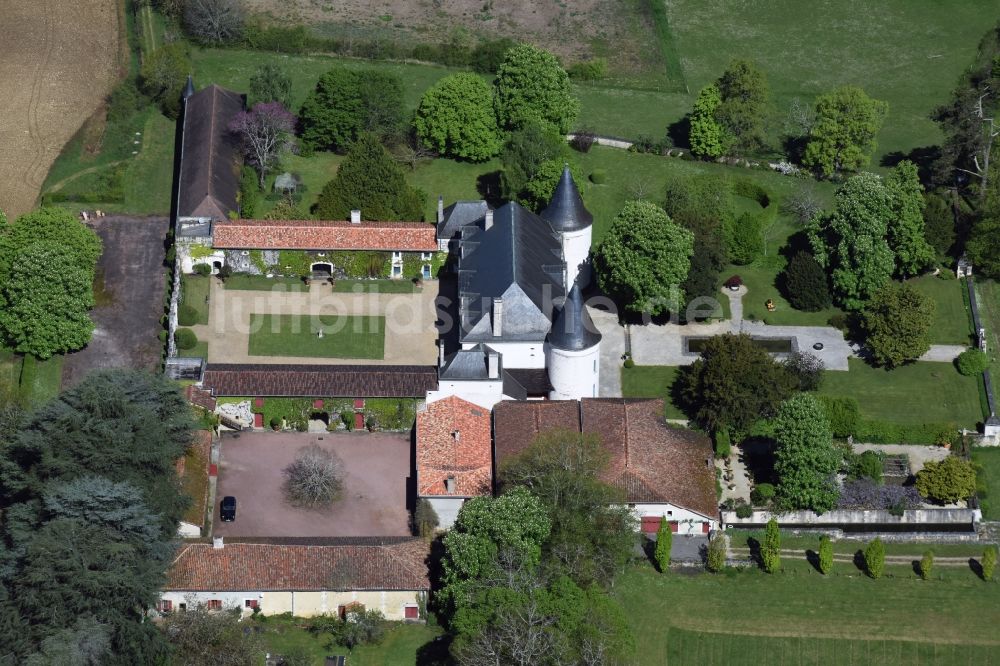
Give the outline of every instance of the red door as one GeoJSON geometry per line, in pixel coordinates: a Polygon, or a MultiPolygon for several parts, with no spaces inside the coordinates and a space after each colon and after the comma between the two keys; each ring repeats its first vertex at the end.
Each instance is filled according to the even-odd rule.
{"type": "Polygon", "coordinates": [[[669,526],[670,524],[670,529],[672,533],[677,533],[679,530],[679,523],[676,521],[670,521],[669,526]]]}
{"type": "Polygon", "coordinates": [[[645,534],[654,534],[658,531],[661,519],[661,516],[643,516],[641,519],[641,532],[645,534]]]}
{"type": "Polygon", "coordinates": [[[419,610],[417,606],[404,606],[404,618],[416,620],[419,616],[419,610]]]}
{"type": "Polygon", "coordinates": [[[702,522],[702,533],[707,535],[710,531],[710,524],[707,522],[702,522]]]}
{"type": "Polygon", "coordinates": [[[364,430],[364,415],[360,412],[356,412],[354,422],[354,430],[364,430]]]}

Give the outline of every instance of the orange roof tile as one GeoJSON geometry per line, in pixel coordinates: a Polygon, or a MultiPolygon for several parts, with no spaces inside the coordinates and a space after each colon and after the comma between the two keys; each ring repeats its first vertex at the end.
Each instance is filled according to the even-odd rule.
{"type": "Polygon", "coordinates": [[[491,417],[489,411],[455,396],[451,396],[427,405],[425,410],[417,413],[416,460],[418,495],[468,497],[490,495],[492,478],[491,417]],[[445,482],[450,476],[455,479],[455,491],[448,493],[445,482]]]}
{"type": "Polygon", "coordinates": [[[221,249],[324,250],[417,251],[428,252],[437,251],[436,229],[433,225],[420,222],[400,222],[366,221],[355,223],[347,221],[313,220],[271,220],[239,219],[218,221],[213,224],[213,247],[221,249]]]}

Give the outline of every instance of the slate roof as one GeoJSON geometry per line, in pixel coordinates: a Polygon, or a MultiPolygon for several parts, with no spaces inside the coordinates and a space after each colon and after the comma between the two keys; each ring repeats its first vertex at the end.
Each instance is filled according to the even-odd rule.
{"type": "Polygon", "coordinates": [[[427,405],[416,417],[416,454],[417,494],[421,496],[443,496],[466,497],[489,495],[491,491],[492,473],[491,418],[490,411],[455,396],[450,396],[427,405]],[[455,481],[454,492],[447,492],[446,480],[452,476],[455,481]]]}
{"type": "Polygon", "coordinates": [[[426,561],[429,554],[429,542],[418,538],[400,539],[335,539],[315,540],[311,543],[279,542],[264,540],[260,543],[235,542],[227,539],[222,549],[215,549],[211,543],[191,543],[183,545],[168,571],[165,591],[316,591],[327,590],[357,591],[374,590],[425,591],[431,589],[426,561]]]}
{"type": "Polygon", "coordinates": [[[585,306],[581,290],[578,284],[574,285],[562,305],[556,312],[548,340],[554,348],[570,351],[579,351],[590,348],[598,344],[602,337],[585,306]]]}
{"type": "Polygon", "coordinates": [[[569,169],[568,165],[565,165],[560,180],[547,207],[540,213],[541,217],[549,222],[555,230],[560,232],[575,231],[591,226],[593,222],[593,215],[586,209],[569,169]]]}
{"type": "Polygon", "coordinates": [[[548,223],[513,201],[494,211],[492,226],[486,230],[481,222],[462,227],[458,262],[459,308],[462,342],[518,341],[543,341],[551,326],[552,300],[564,296],[564,264],[560,239],[548,223]],[[493,298],[503,298],[502,336],[492,336],[491,307],[493,298]]]}
{"type": "Polygon", "coordinates": [[[262,220],[240,219],[218,221],[213,226],[213,247],[221,249],[310,250],[347,250],[414,251],[432,252],[438,250],[434,226],[420,222],[398,222],[368,221],[357,223],[346,221],[312,220],[262,220]]]}
{"type": "Polygon", "coordinates": [[[238,211],[239,170],[240,166],[238,140],[228,130],[228,124],[235,115],[245,109],[245,96],[213,84],[187,98],[184,111],[182,156],[180,166],[177,217],[206,217],[218,220],[226,219],[230,211],[238,211]]]}
{"type": "Polygon", "coordinates": [[[716,517],[718,512],[711,444],[707,437],[690,430],[669,427],[663,416],[663,400],[597,399],[575,401],[503,401],[494,406],[494,445],[497,464],[521,452],[542,432],[558,429],[597,434],[610,456],[610,463],[603,480],[621,489],[629,503],[670,503],[709,517],[716,517]]]}
{"type": "Polygon", "coordinates": [[[467,350],[459,350],[445,359],[444,366],[439,369],[439,378],[449,380],[489,380],[488,369],[487,351],[484,345],[479,344],[467,350]]]}
{"type": "Polygon", "coordinates": [[[489,208],[487,202],[482,200],[459,200],[444,209],[443,219],[437,226],[436,233],[438,239],[452,239],[459,235],[463,226],[482,220],[489,208]]]}
{"type": "Polygon", "coordinates": [[[208,364],[204,374],[203,387],[212,390],[214,396],[311,397],[423,397],[427,391],[437,389],[437,369],[433,366],[352,365],[237,364],[208,364]]]}
{"type": "Polygon", "coordinates": [[[549,379],[548,372],[545,368],[533,369],[519,369],[504,370],[504,394],[519,398],[522,391],[525,396],[547,395],[553,388],[549,379]],[[511,390],[517,391],[512,394],[511,390]]]}

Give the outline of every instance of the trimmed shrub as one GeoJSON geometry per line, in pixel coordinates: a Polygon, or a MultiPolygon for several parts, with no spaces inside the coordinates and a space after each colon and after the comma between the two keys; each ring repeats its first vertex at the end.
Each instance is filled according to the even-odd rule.
{"type": "Polygon", "coordinates": [[[857,455],[851,456],[848,472],[848,477],[853,480],[864,478],[870,479],[876,484],[881,484],[882,480],[883,464],[883,456],[878,452],[869,450],[857,455]]]}
{"type": "Polygon", "coordinates": [[[918,569],[921,579],[928,580],[931,574],[933,565],[934,556],[932,550],[928,550],[924,552],[918,566],[918,569]]]}
{"type": "Polygon", "coordinates": [[[832,568],[833,560],[833,548],[831,538],[827,535],[821,535],[820,540],[818,558],[819,571],[825,575],[829,573],[832,568]]]}
{"type": "Polygon", "coordinates": [[[883,444],[909,444],[936,445],[949,440],[958,427],[953,423],[944,423],[906,424],[869,420],[861,420],[858,425],[855,434],[856,438],[865,442],[883,444]]]}
{"type": "Polygon", "coordinates": [[[269,423],[270,427],[274,430],[280,430],[282,425],[282,419],[278,417],[272,417],[269,423]]]}
{"type": "Polygon", "coordinates": [[[955,361],[956,366],[959,372],[965,376],[971,376],[980,374],[989,366],[989,360],[986,353],[978,349],[968,349],[960,354],[955,361]]]}
{"type": "Polygon", "coordinates": [[[198,324],[198,312],[193,306],[186,304],[181,304],[178,308],[178,324],[182,326],[192,326],[198,324]]]}
{"type": "Polygon", "coordinates": [[[751,501],[756,505],[765,505],[769,504],[776,494],[775,486],[769,483],[758,483],[751,492],[751,501]]]}
{"type": "Polygon", "coordinates": [[[749,518],[752,516],[753,512],[752,506],[746,502],[743,498],[739,498],[735,505],[735,512],[737,517],[743,519],[749,518]]]}
{"type": "Polygon", "coordinates": [[[654,557],[658,570],[662,573],[666,572],[669,568],[672,542],[672,533],[669,524],[665,518],[661,518],[660,524],[657,533],[657,539],[654,553],[654,557]]]}
{"type": "Polygon", "coordinates": [[[967,499],[975,492],[976,482],[976,474],[972,463],[956,456],[951,455],[941,461],[932,461],[925,463],[924,467],[917,474],[915,486],[923,497],[942,503],[950,503],[967,499]]]}
{"type": "Polygon", "coordinates": [[[885,556],[885,550],[883,542],[878,537],[865,548],[863,555],[865,564],[866,572],[871,578],[876,579],[880,578],[884,572],[885,556]]]}
{"type": "Polygon", "coordinates": [[[989,581],[992,580],[997,560],[997,547],[990,545],[985,548],[981,562],[982,576],[983,580],[989,581]]]}
{"type": "Polygon", "coordinates": [[[575,63],[571,65],[567,68],[567,73],[571,79],[585,81],[595,81],[604,78],[607,72],[607,61],[602,58],[595,58],[591,60],[575,63]]]}
{"type": "Polygon", "coordinates": [[[193,267],[193,271],[198,275],[203,276],[207,276],[211,274],[212,268],[210,264],[204,263],[199,263],[193,267]]]}
{"type": "Polygon", "coordinates": [[[764,536],[760,548],[761,565],[764,571],[768,573],[773,573],[779,569],[780,565],[780,550],[781,542],[780,531],[776,520],[772,518],[767,523],[764,536]]]}
{"type": "Polygon", "coordinates": [[[731,262],[740,265],[750,264],[764,252],[764,245],[760,216],[749,213],[744,213],[737,218],[725,220],[724,226],[725,246],[731,262]]]}
{"type": "Polygon", "coordinates": [[[726,541],[725,535],[721,533],[717,533],[711,537],[707,548],[706,567],[708,571],[715,573],[721,571],[725,568],[726,560],[726,541]]]}
{"type": "Polygon", "coordinates": [[[196,334],[189,328],[178,328],[175,332],[175,342],[178,348],[182,350],[188,350],[192,349],[197,345],[198,341],[196,334]]]}
{"type": "Polygon", "coordinates": [[[834,436],[840,438],[845,438],[856,433],[860,419],[860,408],[856,399],[852,397],[839,397],[819,396],[820,401],[824,408],[834,436]]]}
{"type": "Polygon", "coordinates": [[[625,360],[623,364],[624,368],[629,369],[633,368],[635,365],[634,360],[630,357],[626,359],[625,360]]]}
{"type": "Polygon", "coordinates": [[[728,458],[731,454],[731,440],[728,429],[724,427],[717,429],[714,436],[715,448],[715,456],[722,458],[728,458]]]}
{"type": "Polygon", "coordinates": [[[590,180],[595,184],[602,184],[606,182],[607,175],[605,169],[595,169],[590,175],[590,180]]]}

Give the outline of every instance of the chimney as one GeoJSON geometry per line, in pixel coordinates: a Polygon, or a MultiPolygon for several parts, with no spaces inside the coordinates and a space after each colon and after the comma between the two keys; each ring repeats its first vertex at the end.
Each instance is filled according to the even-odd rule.
{"type": "Polygon", "coordinates": [[[499,378],[499,354],[494,351],[488,351],[487,358],[488,378],[493,379],[499,378]]]}
{"type": "Polygon", "coordinates": [[[358,209],[352,209],[351,212],[351,217],[350,219],[352,224],[360,224],[361,220],[361,211],[358,209]]]}
{"type": "Polygon", "coordinates": [[[443,223],[444,219],[444,213],[443,196],[439,195],[438,199],[437,208],[437,223],[439,224],[443,223]]]}
{"type": "Polygon", "coordinates": [[[488,210],[485,214],[484,223],[484,230],[489,230],[493,226],[493,222],[494,210],[488,210]]]}
{"type": "Polygon", "coordinates": [[[492,303],[492,333],[494,337],[498,337],[502,335],[502,326],[503,304],[502,297],[494,297],[492,303]]]}
{"type": "Polygon", "coordinates": [[[443,368],[445,363],[445,351],[444,344],[443,340],[439,340],[439,352],[438,356],[439,368],[443,368]]]}
{"type": "Polygon", "coordinates": [[[453,494],[455,491],[455,478],[452,474],[445,479],[445,486],[447,494],[453,494]]]}
{"type": "Polygon", "coordinates": [[[219,536],[220,537],[214,537],[212,542],[213,546],[213,550],[220,550],[224,548],[224,541],[223,537],[219,536]]]}

